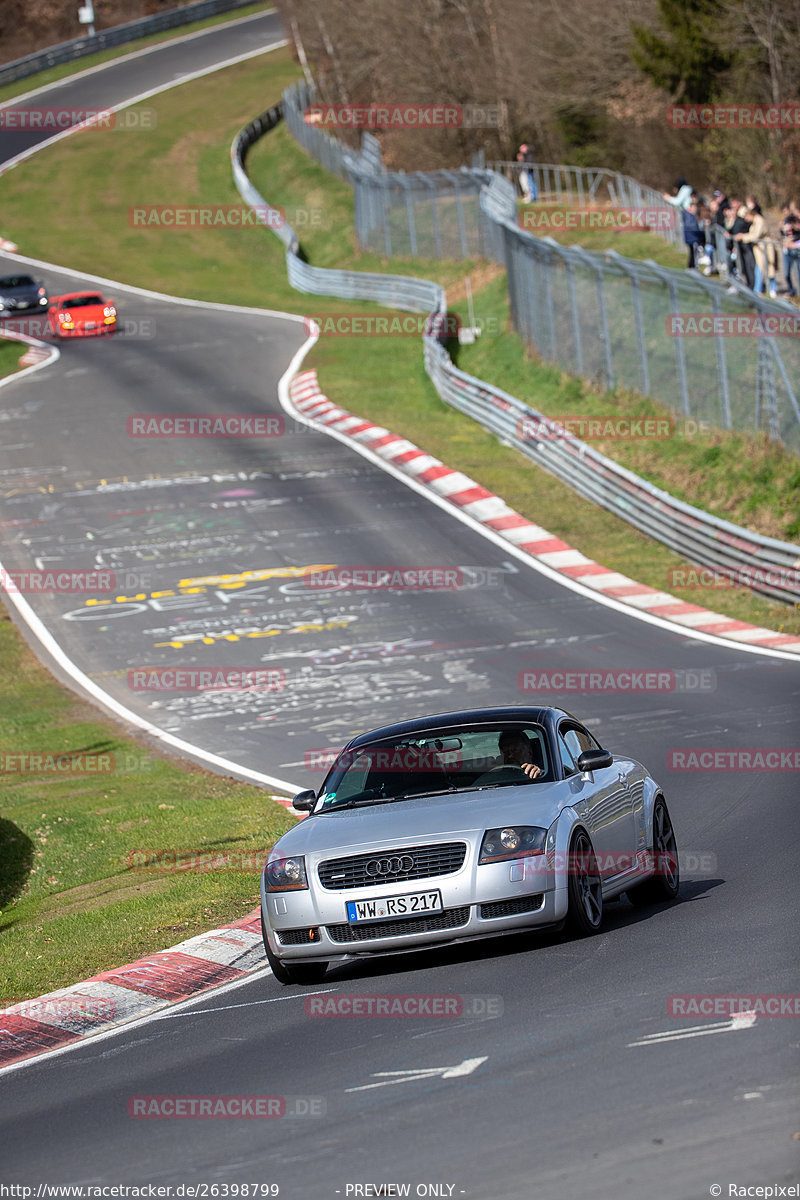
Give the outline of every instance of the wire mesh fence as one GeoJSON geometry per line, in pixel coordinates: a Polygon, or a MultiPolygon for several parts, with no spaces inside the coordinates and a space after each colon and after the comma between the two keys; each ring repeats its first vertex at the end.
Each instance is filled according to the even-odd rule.
{"type": "MultiPolygon", "coordinates": [[[[759,592],[790,604],[800,602],[800,585],[796,563],[800,562],[800,547],[756,534],[682,503],[606,457],[518,399],[456,367],[447,351],[448,329],[445,292],[436,282],[412,277],[316,267],[301,260],[296,233],[289,226],[277,228],[269,220],[264,223],[284,240],[289,278],[295,288],[308,293],[372,300],[388,307],[431,314],[423,338],[426,371],[443,400],[471,416],[588,499],[608,509],[696,563],[731,574],[759,592]]],[[[591,257],[582,252],[585,261],[578,263],[556,259],[545,268],[535,259],[525,278],[540,271],[539,290],[532,295],[554,349],[570,347],[556,338],[556,317],[574,317],[584,303],[588,319],[595,303],[605,312],[605,278],[591,257]]],[[[237,135],[231,148],[234,179],[242,197],[260,212],[275,213],[247,177],[244,160],[248,147],[281,120],[279,105],[263,114],[237,135]]],[[[638,277],[630,274],[628,261],[619,257],[617,283],[622,291],[609,302],[621,303],[625,287],[633,290],[625,320],[629,346],[640,346],[647,333],[647,321],[662,314],[649,310],[637,293],[638,277]]],[[[482,202],[493,215],[492,229],[506,232],[502,213],[516,208],[506,180],[495,179],[482,194],[482,202]]],[[[614,362],[614,333],[607,326],[602,344],[602,371],[614,362]]],[[[585,343],[578,319],[574,319],[572,352],[582,363],[585,343]]],[[[625,361],[632,372],[636,357],[629,351],[625,361]]],[[[663,287],[651,294],[661,304],[665,293],[663,287]]],[[[662,304],[662,311],[671,317],[671,309],[662,304]]]]}
{"type": "Polygon", "coordinates": [[[605,389],[623,386],[658,400],[673,411],[707,425],[746,432],[763,431],[800,455],[800,409],[796,382],[800,377],[800,314],[789,303],[757,295],[731,275],[705,276],[700,271],[663,268],[653,261],[626,258],[614,251],[591,252],[521,228],[517,204],[517,175],[520,169],[532,170],[540,198],[580,210],[607,204],[624,211],[654,213],[653,233],[682,242],[681,222],[662,195],[617,172],[546,164],[494,163],[494,170],[479,167],[408,173],[387,171],[380,163],[377,139],[365,133],[360,150],[353,150],[305,119],[315,93],[303,83],[284,94],[284,112],[290,130],[307,151],[354,187],[355,229],[360,246],[384,256],[465,259],[482,255],[506,266],[512,326],[543,357],[605,389]]]}

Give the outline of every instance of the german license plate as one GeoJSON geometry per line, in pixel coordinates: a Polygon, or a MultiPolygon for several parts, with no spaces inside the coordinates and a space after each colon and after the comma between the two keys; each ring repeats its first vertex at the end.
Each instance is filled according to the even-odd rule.
{"type": "Polygon", "coordinates": [[[383,897],[378,899],[350,901],[346,902],[347,915],[349,923],[357,923],[396,917],[410,916],[443,911],[440,891],[429,891],[394,897],[383,897]]]}

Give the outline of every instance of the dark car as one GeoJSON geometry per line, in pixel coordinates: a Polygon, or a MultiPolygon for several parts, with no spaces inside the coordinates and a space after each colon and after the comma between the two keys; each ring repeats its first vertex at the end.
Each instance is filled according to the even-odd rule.
{"type": "Polygon", "coordinates": [[[25,313],[46,309],[48,304],[47,290],[42,283],[25,274],[14,274],[0,277],[0,319],[12,316],[19,312],[25,313]]]}

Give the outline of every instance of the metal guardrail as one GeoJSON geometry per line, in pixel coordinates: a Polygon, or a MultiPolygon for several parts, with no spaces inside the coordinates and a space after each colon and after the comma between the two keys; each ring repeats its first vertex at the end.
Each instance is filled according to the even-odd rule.
{"type": "Polygon", "coordinates": [[[184,25],[245,6],[253,0],[198,0],[181,8],[159,13],[101,31],[93,36],[82,37],[54,45],[44,50],[12,61],[0,67],[0,85],[8,84],[62,64],[67,63],[104,49],[115,47],[148,35],[184,25]]]}
{"type": "MultiPolygon", "coordinates": [[[[559,425],[515,397],[456,368],[440,338],[431,333],[423,337],[425,368],[440,396],[596,504],[606,508],[695,563],[723,573],[735,573],[735,581],[785,603],[800,603],[800,547],[753,533],[677,500],[562,430],[559,425]]],[[[303,292],[372,300],[390,307],[441,314],[446,311],[445,292],[432,281],[314,267],[300,260],[297,235],[287,227],[280,235],[287,246],[287,266],[291,283],[303,292]]],[[[256,208],[269,208],[245,173],[244,156],[248,147],[281,120],[280,106],[261,116],[238,135],[233,144],[234,178],[244,200],[256,208]]],[[[499,184],[490,183],[485,192],[486,210],[500,227],[509,222],[509,193],[499,184]]]]}
{"type": "Polygon", "coordinates": [[[691,562],[725,574],[745,587],[749,575],[753,589],[789,604],[800,603],[800,546],[761,536],[684,503],[646,481],[566,432],[562,426],[500,389],[479,381],[455,367],[441,344],[425,338],[426,370],[443,399],[474,419],[589,500],[609,510],[691,562]]]}

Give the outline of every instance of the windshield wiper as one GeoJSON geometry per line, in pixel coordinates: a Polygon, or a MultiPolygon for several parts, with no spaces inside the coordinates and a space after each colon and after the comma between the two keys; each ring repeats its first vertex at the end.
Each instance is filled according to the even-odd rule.
{"type": "Polygon", "coordinates": [[[371,797],[365,796],[341,802],[322,809],[321,812],[327,812],[340,811],[365,806],[377,805],[389,803],[399,800],[410,798],[404,795],[390,796],[389,797],[376,795],[371,797]]]}

